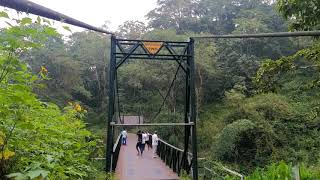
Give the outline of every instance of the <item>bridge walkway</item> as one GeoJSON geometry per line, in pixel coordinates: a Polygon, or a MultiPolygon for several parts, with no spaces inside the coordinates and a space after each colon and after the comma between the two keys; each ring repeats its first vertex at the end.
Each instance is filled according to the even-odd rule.
{"type": "Polygon", "coordinates": [[[159,157],[153,159],[152,149],[148,150],[147,146],[142,156],[138,156],[135,146],[136,146],[137,139],[135,134],[128,134],[127,145],[122,145],[121,147],[116,169],[116,175],[119,180],[159,180],[163,179],[170,180],[174,180],[179,179],[178,175],[164,163],[159,157]]]}

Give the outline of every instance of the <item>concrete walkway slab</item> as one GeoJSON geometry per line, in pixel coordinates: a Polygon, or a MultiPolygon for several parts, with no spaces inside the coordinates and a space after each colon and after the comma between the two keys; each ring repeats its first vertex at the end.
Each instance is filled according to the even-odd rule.
{"type": "Polygon", "coordinates": [[[121,146],[119,157],[116,170],[116,174],[119,180],[174,180],[179,179],[178,175],[171,170],[159,157],[153,159],[152,149],[148,150],[147,146],[142,156],[138,156],[135,146],[136,146],[137,138],[135,134],[128,134],[127,145],[125,146],[121,146]]]}

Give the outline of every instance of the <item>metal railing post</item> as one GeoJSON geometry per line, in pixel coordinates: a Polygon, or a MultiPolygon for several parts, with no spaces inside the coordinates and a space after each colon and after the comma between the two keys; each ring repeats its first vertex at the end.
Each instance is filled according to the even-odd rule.
{"type": "Polygon", "coordinates": [[[112,171],[115,171],[117,164],[118,160],[121,147],[122,143],[122,136],[123,135],[119,134],[117,139],[113,147],[111,163],[112,165],[112,171]]]}
{"type": "Polygon", "coordinates": [[[115,82],[116,60],[115,58],[116,48],[116,40],[115,36],[111,36],[111,44],[110,61],[109,80],[109,100],[108,115],[107,132],[107,136],[106,155],[106,170],[107,172],[111,172],[112,170],[112,166],[111,161],[112,155],[113,139],[112,135],[113,135],[112,129],[113,129],[111,124],[114,120],[114,103],[115,99],[114,95],[115,87],[114,88],[115,82]]]}
{"type": "Polygon", "coordinates": [[[191,127],[192,131],[191,133],[192,135],[192,157],[193,155],[192,162],[192,171],[193,179],[196,180],[198,179],[198,172],[197,153],[197,142],[196,125],[197,121],[196,123],[197,117],[196,119],[197,113],[195,87],[195,71],[194,52],[194,39],[190,38],[190,44],[189,46],[190,50],[189,52],[191,56],[190,61],[190,102],[191,108],[190,121],[195,124],[191,127]]]}

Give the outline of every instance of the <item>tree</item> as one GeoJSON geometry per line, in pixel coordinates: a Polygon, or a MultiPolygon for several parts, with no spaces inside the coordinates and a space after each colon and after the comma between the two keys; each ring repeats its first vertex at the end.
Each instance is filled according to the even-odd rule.
{"type": "Polygon", "coordinates": [[[68,53],[74,61],[79,63],[81,67],[83,84],[85,84],[84,88],[89,91],[90,91],[93,96],[93,102],[91,102],[91,106],[95,107],[94,103],[98,107],[98,111],[103,111],[106,107],[105,101],[106,95],[106,83],[107,85],[106,73],[108,66],[109,60],[108,62],[110,52],[109,51],[110,43],[105,35],[93,32],[87,31],[72,34],[70,38],[69,44],[67,46],[67,51],[68,53]]]}
{"type": "Polygon", "coordinates": [[[190,31],[198,32],[197,27],[198,23],[197,22],[198,18],[196,14],[195,15],[197,1],[193,0],[159,0],[157,1],[158,7],[151,11],[147,14],[148,19],[150,20],[149,25],[151,28],[162,29],[175,29],[177,32],[179,34],[190,31]]]}
{"type": "Polygon", "coordinates": [[[211,101],[217,97],[216,93],[211,93],[212,90],[217,87],[221,86],[220,81],[216,81],[221,77],[221,72],[219,68],[217,66],[217,62],[215,57],[217,52],[217,50],[214,43],[213,42],[203,41],[197,41],[195,46],[196,48],[195,52],[196,72],[196,84],[197,82],[196,87],[197,101],[198,109],[203,105],[206,103],[211,101]]]}
{"type": "MultiPolygon", "coordinates": [[[[319,42],[316,40],[313,45],[313,46],[299,51],[289,56],[280,58],[276,61],[269,59],[264,62],[261,67],[257,73],[256,82],[261,91],[273,91],[278,88],[280,76],[292,70],[297,70],[307,61],[315,65],[307,65],[312,69],[319,66],[320,50],[319,42]]],[[[293,1],[279,0],[277,6],[278,4],[278,9],[282,15],[291,21],[290,29],[295,30],[311,30],[315,28],[319,27],[320,23],[318,16],[320,12],[319,10],[320,4],[318,1],[293,1]]],[[[310,82],[313,86],[319,86],[319,75],[310,82]]]]}
{"type": "Polygon", "coordinates": [[[272,3],[269,1],[259,0],[255,1],[241,0],[219,0],[215,1],[205,0],[201,0],[199,4],[197,11],[199,15],[201,24],[201,28],[203,28],[203,31],[208,32],[215,34],[229,34],[234,31],[239,24],[239,22],[235,22],[235,18],[239,18],[239,14],[243,13],[244,11],[253,10],[257,10],[265,6],[271,6],[272,3]]]}
{"type": "Polygon", "coordinates": [[[118,27],[118,31],[117,33],[120,38],[137,39],[141,39],[143,35],[147,32],[147,28],[145,24],[143,22],[139,21],[127,21],[118,27]]]}
{"type": "Polygon", "coordinates": [[[42,43],[48,40],[48,38],[57,34],[56,30],[45,20],[37,17],[37,22],[33,22],[31,18],[10,19],[6,12],[0,12],[1,16],[5,15],[7,19],[16,21],[16,25],[12,25],[1,29],[0,52],[0,121],[0,178],[5,179],[9,178],[20,179],[64,179],[68,178],[77,179],[89,178],[90,174],[96,171],[90,164],[89,160],[90,151],[95,146],[95,141],[87,142],[84,138],[92,134],[84,128],[85,126],[81,119],[86,112],[78,105],[65,107],[62,111],[57,105],[39,100],[33,91],[34,87],[39,86],[39,82],[47,78],[48,71],[43,65],[37,74],[32,74],[26,63],[20,59],[21,56],[34,49],[43,47],[42,43]],[[42,23],[46,25],[34,28],[42,23]]]}
{"type": "Polygon", "coordinates": [[[278,10],[282,15],[284,17],[288,20],[289,20],[290,26],[289,26],[291,30],[319,30],[320,28],[320,2],[317,0],[311,0],[307,1],[303,0],[278,0],[277,2],[277,6],[278,10]]]}

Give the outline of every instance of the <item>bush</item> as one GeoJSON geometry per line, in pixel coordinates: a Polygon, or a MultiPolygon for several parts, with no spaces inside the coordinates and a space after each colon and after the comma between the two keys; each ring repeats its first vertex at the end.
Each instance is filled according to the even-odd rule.
{"type": "Polygon", "coordinates": [[[302,166],[294,168],[289,164],[289,165],[282,161],[279,163],[274,163],[270,165],[263,169],[259,168],[254,171],[251,175],[245,178],[247,180],[270,180],[270,179],[275,180],[294,179],[292,178],[298,177],[302,180],[315,180],[320,179],[320,175],[319,173],[317,174],[307,169],[306,167],[302,166]]]}
{"type": "MultiPolygon", "coordinates": [[[[88,177],[90,173],[95,172],[91,165],[89,158],[90,153],[95,145],[95,141],[87,142],[85,138],[92,134],[84,128],[85,126],[81,119],[85,112],[79,104],[71,105],[61,110],[54,104],[41,102],[32,91],[34,87],[39,85],[38,82],[47,79],[48,70],[42,66],[38,76],[31,74],[26,64],[19,59],[22,53],[29,51],[31,49],[41,47],[41,42],[52,35],[56,35],[55,29],[45,25],[40,25],[41,20],[39,17],[36,23],[32,23],[32,19],[28,18],[24,18],[16,21],[18,25],[9,27],[0,31],[0,130],[0,179],[4,179],[6,174],[11,173],[6,177],[18,179],[42,179],[47,177],[51,179],[82,179],[88,177]]],[[[1,12],[2,15],[7,13],[1,12]]]]}
{"type": "Polygon", "coordinates": [[[250,170],[253,167],[257,165],[266,164],[269,159],[264,157],[268,157],[272,152],[271,147],[265,145],[270,143],[269,140],[269,134],[261,128],[249,120],[243,119],[234,122],[226,126],[218,137],[213,147],[214,155],[220,160],[230,163],[236,163],[240,165],[245,167],[250,170]]]}

